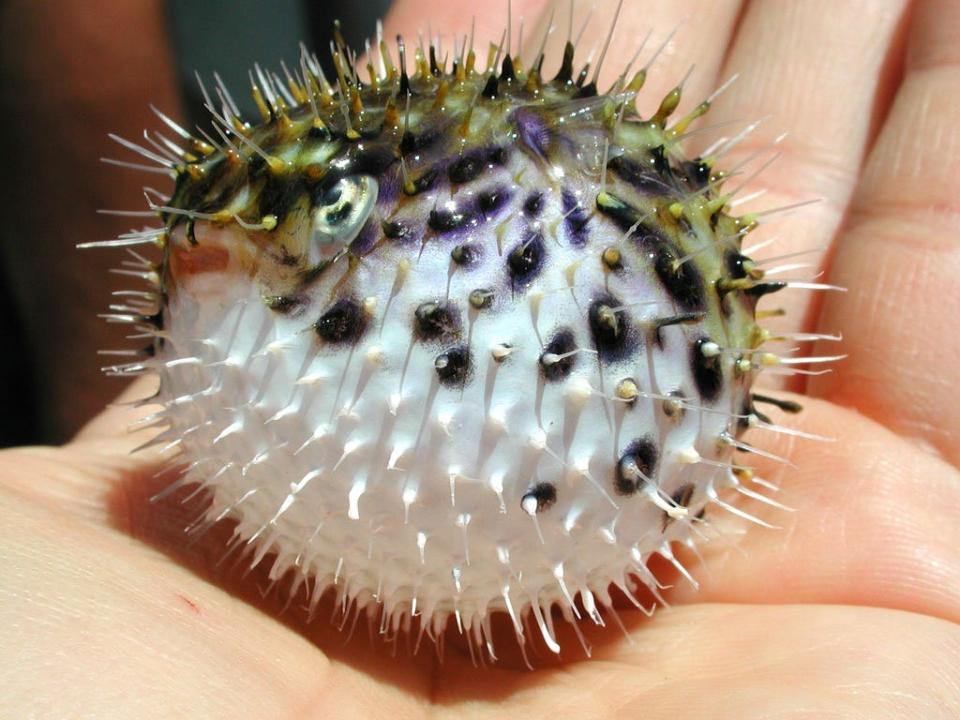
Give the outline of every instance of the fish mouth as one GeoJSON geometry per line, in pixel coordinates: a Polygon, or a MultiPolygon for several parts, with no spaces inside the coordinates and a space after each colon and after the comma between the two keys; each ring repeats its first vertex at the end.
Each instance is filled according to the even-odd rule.
{"type": "Polygon", "coordinates": [[[258,243],[249,231],[234,224],[222,225],[205,221],[198,222],[188,230],[182,225],[169,232],[163,278],[164,289],[169,294],[191,299],[197,303],[222,300],[233,295],[237,288],[255,285],[267,294],[282,294],[284,270],[291,271],[273,257],[277,252],[258,243]]]}

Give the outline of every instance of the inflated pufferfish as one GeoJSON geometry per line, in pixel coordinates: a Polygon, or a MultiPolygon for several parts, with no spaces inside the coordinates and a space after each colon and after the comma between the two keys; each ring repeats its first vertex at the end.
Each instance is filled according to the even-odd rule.
{"type": "Polygon", "coordinates": [[[574,72],[574,46],[568,42],[557,75],[544,78],[542,50],[529,69],[493,46],[482,69],[465,37],[442,62],[434,45],[416,50],[411,74],[402,39],[394,51],[380,40],[362,81],[354,56],[337,42],[333,85],[306,50],[296,73],[250,75],[261,122],[244,121],[225,86],[206,96],[214,131],[198,139],[161,114],[178,141],[157,133],[154,149],[138,148],[177,179],[172,197],[150,202],[163,227],[124,235],[115,244],[157,243],[163,261],[144,270],[153,285],[111,316],[152,336],[146,359],[111,371],[159,373],[161,411],[146,420],[166,428],[154,442],[168,445],[186,470],[176,486],[197,484],[210,500],[194,530],[228,518],[236,522],[234,546],[248,549],[253,564],[272,557],[271,575],[313,608],[331,587],[345,606],[375,614],[384,632],[415,629],[434,638],[452,621],[492,657],[491,613],[506,611],[522,644],[533,627],[556,652],[553,607],[568,620],[603,623],[612,585],[630,596],[640,582],[658,596],[658,582],[645,563],[659,553],[686,575],[670,544],[695,542],[711,506],[741,513],[722,496],[731,487],[754,496],[740,450],[754,449],[739,438],[750,425],[768,424],[750,388],[760,368],[788,362],[760,348],[770,334],[755,323],[757,299],[781,288],[740,252],[742,237],[756,225],[756,216],[733,217],[711,154],[686,160],[678,147],[691,122],[708,110],[709,100],[669,126],[681,94],[679,86],[646,118],[633,105],[647,72],[625,73],[607,94],[597,94],[597,71],[574,72]]]}

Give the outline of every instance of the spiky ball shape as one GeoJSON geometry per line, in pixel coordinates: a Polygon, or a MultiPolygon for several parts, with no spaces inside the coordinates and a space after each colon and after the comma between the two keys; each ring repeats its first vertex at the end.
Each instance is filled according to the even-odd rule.
{"type": "Polygon", "coordinates": [[[679,88],[668,94],[653,117],[641,118],[632,105],[645,73],[603,95],[574,68],[569,44],[557,77],[541,78],[542,57],[526,72],[509,56],[478,71],[473,51],[462,52],[450,71],[418,53],[410,77],[401,45],[398,67],[382,43],[383,71],[362,84],[341,48],[334,54],[338,85],[331,88],[312,55],[287,82],[261,73],[253,91],[264,118],[254,126],[241,120],[226,89],[211,112],[219,140],[198,140],[167,120],[188,145],[173,164],[176,192],[156,209],[165,227],[150,237],[163,245],[163,262],[156,270],[161,305],[155,315],[128,317],[157,326],[152,358],[142,365],[160,372],[161,441],[177,447],[187,483],[201,484],[210,498],[201,526],[230,517],[256,563],[271,555],[273,578],[291,577],[291,593],[307,588],[310,606],[331,586],[357,606],[379,610],[383,628],[409,628],[413,616],[433,636],[452,619],[481,646],[489,641],[491,612],[508,613],[522,642],[530,613],[549,647],[557,650],[550,609],[557,606],[572,620],[577,597],[596,623],[614,585],[629,593],[633,577],[657,590],[645,563],[656,552],[674,560],[670,543],[688,541],[707,506],[748,471],[730,458],[751,418],[751,381],[768,356],[756,350],[765,336],[754,322],[756,299],[781,285],[761,282],[762,272],[740,253],[740,240],[754,221],[730,216],[710,159],[684,159],[678,143],[689,123],[708,109],[706,102],[671,127],[666,122],[680,100],[679,88]]]}

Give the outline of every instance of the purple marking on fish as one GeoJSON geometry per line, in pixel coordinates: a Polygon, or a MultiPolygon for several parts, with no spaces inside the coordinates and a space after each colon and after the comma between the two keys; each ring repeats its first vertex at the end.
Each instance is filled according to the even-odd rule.
{"type": "Polygon", "coordinates": [[[533,110],[522,107],[513,112],[512,119],[517,129],[520,141],[541,159],[546,159],[546,150],[551,138],[551,131],[541,114],[533,110]]]}

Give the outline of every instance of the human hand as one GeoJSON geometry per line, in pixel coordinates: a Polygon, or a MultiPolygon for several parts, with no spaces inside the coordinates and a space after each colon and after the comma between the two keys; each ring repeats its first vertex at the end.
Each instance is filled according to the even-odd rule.
{"type": "MultiPolygon", "coordinates": [[[[850,292],[828,296],[821,307],[798,291],[781,299],[791,311],[780,328],[808,332],[842,333],[849,358],[805,388],[804,414],[778,422],[837,440],[821,443],[757,432],[753,441],[796,464],[796,468],[758,460],[758,474],[782,488],[775,498],[795,508],[792,514],[743,501],[739,506],[781,529],[757,527],[714,513],[707,518],[723,537],[705,546],[698,592],[673,577],[667,596],[676,606],[651,618],[623,609],[629,641],[613,627],[589,633],[594,658],[586,661],[572,632],[563,637],[564,657],[529,673],[505,658],[502,666],[477,670],[451,636],[441,665],[425,647],[417,657],[367,639],[361,626],[350,641],[321,617],[307,625],[296,606],[281,614],[282,601],[256,592],[268,579],[218,562],[226,535],[214,533],[188,547],[182,529],[199,511],[180,494],[153,506],[146,500],[169,479],[152,479],[160,459],[128,452],[146,438],[122,432],[133,412],[110,409],[63,449],[19,449],[0,454],[0,539],[7,579],[0,583],[0,622],[8,628],[0,707],[9,716],[228,717],[466,717],[825,718],[953,718],[960,712],[960,476],[959,409],[951,400],[958,382],[957,339],[949,325],[960,294],[952,273],[960,263],[956,194],[960,171],[960,104],[957,99],[960,4],[953,0],[856,5],[815,1],[802,3],[710,3],[646,3],[625,7],[614,42],[625,48],[654,21],[661,37],[684,17],[688,19],[652,75],[639,103],[653,103],[697,60],[684,95],[698,99],[736,71],[741,77],[717,102],[706,123],[773,117],[725,160],[733,166],[785,128],[792,134],[779,146],[785,156],[756,179],[754,187],[767,189],[761,207],[820,197],[825,200],[779,225],[780,240],[763,252],[770,257],[830,244],[820,267],[850,292]]],[[[387,33],[416,31],[428,18],[434,27],[460,26],[459,8],[412,0],[397,4],[387,33]]],[[[514,1],[514,13],[546,19],[538,4],[514,1]]],[[[495,12],[479,35],[498,38],[502,18],[495,12]]],[[[606,30],[598,17],[581,43],[587,47],[606,30]]]]}

